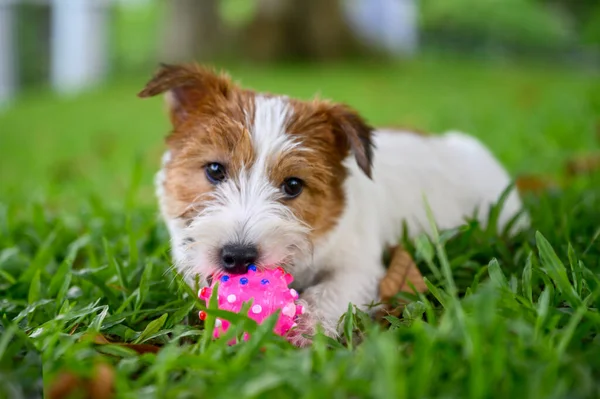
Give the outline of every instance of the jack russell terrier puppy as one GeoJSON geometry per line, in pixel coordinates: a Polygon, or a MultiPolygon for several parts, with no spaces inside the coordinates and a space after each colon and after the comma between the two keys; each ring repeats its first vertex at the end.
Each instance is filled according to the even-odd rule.
{"type": "MultiPolygon", "coordinates": [[[[382,257],[383,249],[398,242],[405,221],[412,236],[429,230],[424,203],[425,196],[440,229],[459,226],[479,208],[479,221],[485,224],[489,207],[510,184],[509,175],[489,151],[476,139],[458,132],[427,136],[410,132],[373,129],[356,111],[345,105],[320,100],[302,101],[284,96],[256,92],[239,87],[226,76],[196,65],[163,66],[138,95],[145,98],[165,93],[173,129],[166,140],[168,148],[156,180],[160,209],[171,236],[173,258],[178,271],[191,283],[197,275],[205,286],[214,272],[245,273],[249,264],[265,267],[281,266],[293,275],[306,310],[287,338],[298,346],[308,345],[318,323],[329,336],[336,336],[338,321],[350,303],[362,307],[378,302],[378,285],[385,273],[382,257]]],[[[512,190],[506,201],[498,223],[503,226],[520,211],[521,203],[517,193],[512,190]]]]}

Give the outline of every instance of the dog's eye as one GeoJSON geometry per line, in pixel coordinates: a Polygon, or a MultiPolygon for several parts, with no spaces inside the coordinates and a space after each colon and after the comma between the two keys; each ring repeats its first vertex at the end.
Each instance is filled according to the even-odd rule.
{"type": "Polygon", "coordinates": [[[226,170],[224,166],[218,163],[209,163],[205,168],[205,172],[208,180],[213,184],[218,184],[226,179],[226,170]]]}
{"type": "Polygon", "coordinates": [[[297,197],[302,192],[304,184],[302,180],[297,178],[291,177],[293,178],[287,178],[283,183],[281,188],[286,197],[291,199],[297,197]]]}

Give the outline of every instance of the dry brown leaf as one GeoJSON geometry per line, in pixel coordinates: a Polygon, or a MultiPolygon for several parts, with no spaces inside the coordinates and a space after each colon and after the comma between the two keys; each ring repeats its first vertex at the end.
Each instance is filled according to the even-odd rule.
{"type": "Polygon", "coordinates": [[[418,292],[425,292],[427,289],[422,276],[411,256],[406,250],[399,246],[392,249],[391,261],[386,274],[380,283],[380,294],[382,301],[387,302],[394,297],[400,292],[412,292],[412,288],[410,287],[409,283],[413,285],[418,292]]]}
{"type": "Polygon", "coordinates": [[[571,159],[567,161],[566,167],[566,171],[568,175],[572,177],[591,173],[600,170],[600,154],[596,153],[594,154],[590,154],[578,156],[571,159]]]}
{"type": "Polygon", "coordinates": [[[150,353],[158,353],[160,349],[160,347],[155,345],[145,344],[117,344],[119,345],[133,350],[139,354],[150,353]]]}
{"type": "Polygon", "coordinates": [[[69,335],[73,335],[79,326],[79,323],[76,323],[71,329],[69,333],[69,335]]]}
{"type": "Polygon", "coordinates": [[[139,354],[150,353],[158,353],[160,347],[155,345],[147,344],[135,344],[115,342],[111,341],[102,334],[95,334],[93,338],[93,342],[98,345],[104,345],[108,344],[117,345],[131,349],[139,354]]]}
{"type": "Polygon", "coordinates": [[[538,195],[542,193],[558,187],[556,183],[547,177],[531,175],[524,175],[516,178],[516,187],[519,193],[523,194],[528,193],[534,194],[538,195]]]}
{"type": "Polygon", "coordinates": [[[69,371],[62,372],[51,385],[47,392],[50,399],[66,399],[74,396],[89,399],[110,399],[114,397],[114,383],[115,377],[114,370],[110,365],[103,363],[99,363],[94,367],[93,378],[84,378],[69,371]]]}
{"type": "Polygon", "coordinates": [[[114,397],[114,386],[115,378],[114,369],[107,364],[101,363],[96,366],[94,374],[94,378],[87,382],[87,391],[90,399],[109,399],[114,397]]]}
{"type": "Polygon", "coordinates": [[[67,398],[77,392],[82,390],[82,382],[80,378],[71,372],[63,372],[54,380],[47,392],[47,397],[50,399],[58,399],[67,398]]]}
{"type": "Polygon", "coordinates": [[[399,292],[413,292],[411,285],[419,292],[427,292],[427,287],[420,272],[410,254],[405,250],[399,246],[391,248],[391,260],[386,274],[380,282],[380,294],[381,300],[384,305],[375,317],[383,324],[388,324],[383,317],[387,315],[393,315],[398,316],[406,303],[399,303],[393,304],[392,301],[399,292]]]}
{"type": "Polygon", "coordinates": [[[94,343],[99,345],[106,344],[110,344],[111,342],[103,335],[98,333],[94,335],[93,340],[94,343]]]}

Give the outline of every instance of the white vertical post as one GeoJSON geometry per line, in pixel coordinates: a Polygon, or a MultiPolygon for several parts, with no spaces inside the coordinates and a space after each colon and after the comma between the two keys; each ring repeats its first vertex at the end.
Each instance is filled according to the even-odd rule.
{"type": "Polygon", "coordinates": [[[417,50],[418,44],[418,0],[346,0],[344,3],[346,14],[358,34],[371,44],[382,48],[393,54],[406,56],[411,55],[417,50]]]}
{"type": "Polygon", "coordinates": [[[73,93],[99,82],[104,76],[107,70],[108,62],[107,47],[108,43],[107,26],[107,12],[108,0],[52,0],[51,43],[51,83],[56,90],[63,93],[73,93]]]}
{"type": "Polygon", "coordinates": [[[15,1],[11,0],[0,0],[0,107],[4,106],[12,99],[16,92],[17,88],[17,57],[15,41],[15,30],[16,26],[15,17],[15,1]]]}
{"type": "Polygon", "coordinates": [[[418,41],[418,17],[417,0],[385,0],[382,5],[382,22],[383,20],[382,29],[383,27],[382,37],[385,47],[390,51],[397,54],[406,55],[412,55],[417,51],[418,41]]]}

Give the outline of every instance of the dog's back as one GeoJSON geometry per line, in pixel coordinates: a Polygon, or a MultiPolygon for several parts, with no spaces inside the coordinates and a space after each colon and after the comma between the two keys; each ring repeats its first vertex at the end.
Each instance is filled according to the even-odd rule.
{"type": "MultiPolygon", "coordinates": [[[[401,234],[402,222],[406,220],[411,236],[429,230],[429,221],[426,214],[425,199],[429,205],[439,228],[452,228],[463,224],[467,218],[477,215],[480,222],[486,224],[490,207],[498,201],[501,195],[511,184],[510,176],[486,147],[474,137],[458,132],[426,136],[409,132],[381,130],[374,135],[375,148],[372,181],[359,172],[355,164],[351,160],[346,164],[351,171],[351,176],[346,183],[348,205],[345,214],[340,222],[340,231],[367,231],[376,242],[395,244],[401,234]]],[[[521,209],[521,202],[514,188],[507,197],[498,220],[498,226],[501,230],[521,209]]],[[[516,229],[528,223],[524,216],[515,225],[516,229]]]]}

